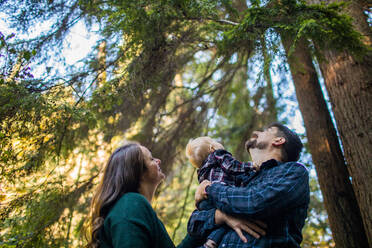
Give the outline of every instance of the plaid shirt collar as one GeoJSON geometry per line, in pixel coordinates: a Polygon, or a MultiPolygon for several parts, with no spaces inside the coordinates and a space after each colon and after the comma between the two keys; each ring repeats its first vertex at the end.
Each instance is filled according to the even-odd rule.
{"type": "Polygon", "coordinates": [[[260,167],[260,170],[266,169],[270,169],[271,168],[279,165],[283,163],[274,159],[269,159],[271,160],[268,160],[262,163],[260,167]]]}

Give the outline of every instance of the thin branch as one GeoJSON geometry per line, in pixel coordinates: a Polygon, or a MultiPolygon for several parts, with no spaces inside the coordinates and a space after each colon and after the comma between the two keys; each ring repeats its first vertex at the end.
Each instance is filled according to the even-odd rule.
{"type": "MultiPolygon", "coordinates": [[[[218,89],[218,87],[209,87],[208,89],[201,91],[200,91],[193,97],[177,105],[171,110],[168,112],[164,113],[160,115],[161,117],[170,115],[176,111],[181,107],[189,103],[194,101],[194,100],[198,99],[206,94],[212,93],[218,89]],[[210,89],[209,91],[207,90],[210,89]]],[[[227,61],[227,59],[223,59],[216,67],[208,76],[204,77],[200,83],[191,90],[193,90],[200,89],[204,84],[208,82],[208,80],[212,77],[215,72],[224,66],[227,61]]]]}
{"type": "Polygon", "coordinates": [[[191,176],[187,186],[186,193],[183,204],[180,217],[178,221],[177,225],[172,235],[172,240],[176,239],[175,238],[176,233],[179,228],[180,228],[184,214],[186,207],[189,194],[190,190],[193,180],[196,169],[197,168],[193,168],[192,176],[191,176]]]}

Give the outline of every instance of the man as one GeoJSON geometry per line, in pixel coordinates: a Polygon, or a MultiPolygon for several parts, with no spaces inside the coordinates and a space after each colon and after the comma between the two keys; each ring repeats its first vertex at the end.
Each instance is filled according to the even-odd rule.
{"type": "Polygon", "coordinates": [[[257,170],[248,172],[242,179],[242,187],[232,187],[217,183],[211,184],[206,180],[198,187],[195,198],[197,202],[206,199],[217,209],[202,211],[195,210],[190,218],[188,225],[188,232],[192,235],[202,238],[206,236],[221,224],[221,215],[227,214],[259,221],[267,224],[266,235],[259,238],[247,234],[243,234],[239,228],[231,229],[226,233],[218,247],[299,247],[302,240],[301,231],[306,218],[309,201],[309,180],[307,168],[296,162],[299,158],[303,146],[299,138],[296,134],[280,123],[273,123],[262,131],[255,131],[246,143],[246,149],[251,155],[253,164],[257,166],[257,170]]]}

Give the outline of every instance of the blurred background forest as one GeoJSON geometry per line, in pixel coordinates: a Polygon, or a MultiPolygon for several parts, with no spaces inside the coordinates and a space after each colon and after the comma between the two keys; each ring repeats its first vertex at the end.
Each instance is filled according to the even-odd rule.
{"type": "Polygon", "coordinates": [[[207,134],[220,141],[240,160],[250,160],[243,146],[253,130],[277,120],[298,131],[306,147],[300,159],[311,173],[311,203],[303,234],[302,247],[365,247],[371,246],[372,195],[371,148],[372,141],[371,18],[371,4],[368,0],[345,3],[331,0],[270,0],[127,0],[123,1],[51,0],[2,0],[0,4],[0,71],[0,247],[82,247],[85,243],[82,233],[93,192],[110,153],[123,142],[134,140],[150,148],[154,156],[162,160],[161,168],[168,176],[158,190],[153,206],[176,244],[186,235],[187,220],[194,208],[194,193],[197,186],[196,170],[185,159],[185,146],[190,138],[207,134]],[[87,43],[78,45],[86,48],[93,44],[88,54],[82,54],[72,46],[74,36],[84,35],[83,30],[88,34],[87,43]],[[80,60],[70,63],[68,56],[77,56],[80,60]]]}

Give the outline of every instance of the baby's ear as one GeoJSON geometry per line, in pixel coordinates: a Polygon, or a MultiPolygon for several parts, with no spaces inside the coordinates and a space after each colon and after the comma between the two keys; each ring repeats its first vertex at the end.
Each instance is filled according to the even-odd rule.
{"type": "Polygon", "coordinates": [[[216,150],[215,147],[211,144],[210,143],[209,150],[210,152],[214,152],[216,150]]]}
{"type": "Polygon", "coordinates": [[[224,146],[221,144],[217,142],[218,143],[216,143],[212,145],[214,150],[224,149],[224,146]]]}

